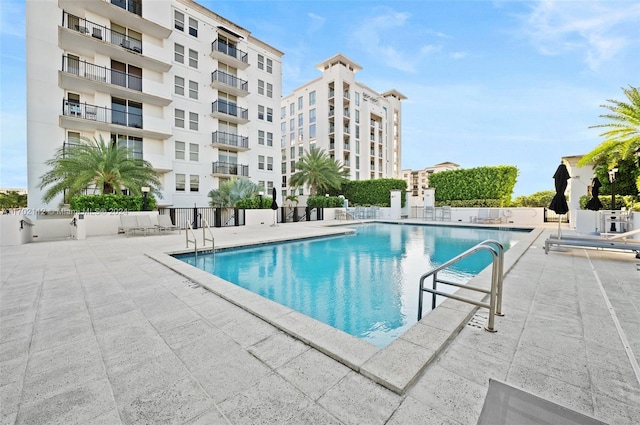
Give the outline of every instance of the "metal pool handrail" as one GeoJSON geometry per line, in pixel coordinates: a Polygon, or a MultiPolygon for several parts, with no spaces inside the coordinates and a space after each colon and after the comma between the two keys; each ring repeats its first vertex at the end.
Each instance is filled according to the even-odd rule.
{"type": "Polygon", "coordinates": [[[481,307],[489,309],[489,317],[485,329],[490,332],[496,332],[494,325],[494,319],[495,315],[502,315],[501,309],[502,299],[504,246],[499,242],[494,240],[485,240],[441,265],[422,275],[420,279],[420,283],[418,313],[418,320],[422,319],[423,293],[428,292],[432,294],[432,309],[435,309],[436,297],[438,295],[450,298],[475,305],[481,307]],[[491,253],[493,257],[492,266],[491,289],[487,290],[449,281],[443,280],[437,277],[438,272],[447,268],[463,259],[483,250],[491,253]],[[477,301],[459,296],[438,291],[437,286],[438,283],[459,287],[461,287],[490,295],[489,303],[477,301]],[[432,288],[425,288],[424,285],[425,278],[432,276],[432,288]]]}
{"type": "Polygon", "coordinates": [[[197,239],[192,227],[191,223],[187,221],[185,229],[186,247],[187,249],[189,246],[189,242],[193,242],[194,246],[194,253],[196,257],[197,255],[197,239]],[[189,239],[189,234],[190,232],[193,237],[193,239],[189,239]]]}
{"type": "Polygon", "coordinates": [[[211,240],[212,244],[212,249],[215,249],[215,242],[213,234],[207,220],[205,218],[201,218],[203,225],[202,224],[203,237],[203,244],[206,248],[206,242],[211,240]],[[205,228],[209,233],[210,237],[209,239],[206,235],[205,228]]]}

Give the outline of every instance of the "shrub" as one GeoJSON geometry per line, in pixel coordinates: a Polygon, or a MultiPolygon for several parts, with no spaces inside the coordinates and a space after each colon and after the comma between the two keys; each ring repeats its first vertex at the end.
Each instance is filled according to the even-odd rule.
{"type": "MultiPolygon", "coordinates": [[[[73,197],[70,201],[70,208],[75,211],[94,212],[111,212],[134,211],[141,211],[143,204],[143,196],[135,196],[111,194],[106,194],[102,195],[80,195],[73,197]]],[[[148,210],[154,210],[156,205],[156,198],[152,195],[148,195],[147,204],[148,202],[148,210]]]]}
{"type": "Polygon", "coordinates": [[[307,200],[307,207],[334,208],[339,208],[343,206],[343,199],[339,197],[335,196],[317,196],[313,197],[309,197],[307,200]]]}
{"type": "Polygon", "coordinates": [[[518,172],[517,168],[513,166],[490,166],[468,169],[451,170],[432,174],[429,178],[429,186],[435,188],[435,201],[452,205],[452,201],[473,200],[500,200],[501,206],[507,205],[510,201],[516,181],[518,172]]]}
{"type": "Polygon", "coordinates": [[[400,190],[402,206],[405,206],[406,183],[404,180],[396,179],[375,179],[373,180],[349,181],[344,181],[340,190],[334,190],[327,192],[331,195],[343,195],[349,201],[349,205],[390,207],[390,190],[400,190]]]}

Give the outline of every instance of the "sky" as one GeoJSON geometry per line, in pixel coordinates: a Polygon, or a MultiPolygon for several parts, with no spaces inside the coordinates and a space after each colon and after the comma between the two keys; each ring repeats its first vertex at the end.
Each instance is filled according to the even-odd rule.
{"type": "MultiPolygon", "coordinates": [[[[362,67],[355,79],[380,93],[394,88],[409,98],[402,103],[402,169],[418,169],[449,161],[466,168],[503,165],[516,166],[519,173],[513,196],[527,195],[554,188],[552,177],[562,157],[587,153],[603,141],[600,129],[590,127],[610,121],[601,117],[609,100],[627,101],[621,88],[640,85],[640,3],[636,0],[546,0],[542,1],[488,0],[429,0],[395,1],[356,0],[241,1],[199,0],[202,5],[251,32],[253,36],[283,52],[283,96],[320,75],[315,65],[340,52],[362,67]]],[[[0,0],[0,115],[0,188],[26,188],[26,111],[25,0],[0,0]]]]}

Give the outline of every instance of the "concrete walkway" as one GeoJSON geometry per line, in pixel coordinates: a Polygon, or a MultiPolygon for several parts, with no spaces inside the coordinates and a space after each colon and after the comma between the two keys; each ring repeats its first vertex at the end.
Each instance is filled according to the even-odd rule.
{"type": "MultiPolygon", "coordinates": [[[[477,422],[491,377],[612,424],[640,424],[640,372],[637,368],[640,351],[640,263],[632,254],[578,249],[544,254],[543,243],[552,226],[523,254],[505,278],[503,316],[496,319],[497,334],[483,331],[483,311],[479,311],[403,394],[392,392],[337,361],[214,294],[144,254],[150,252],[171,252],[185,248],[184,235],[96,237],[81,241],[41,242],[1,249],[0,328],[0,424],[472,424],[477,422]]],[[[312,224],[215,229],[217,246],[273,239],[290,233],[312,235],[331,231],[312,224]]]]}

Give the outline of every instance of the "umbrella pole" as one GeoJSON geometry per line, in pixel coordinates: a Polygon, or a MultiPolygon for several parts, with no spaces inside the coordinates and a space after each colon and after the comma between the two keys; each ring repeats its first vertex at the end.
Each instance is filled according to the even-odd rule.
{"type": "Polygon", "coordinates": [[[558,239],[560,239],[562,238],[561,227],[562,215],[563,214],[559,215],[558,224],[558,239]]]}

